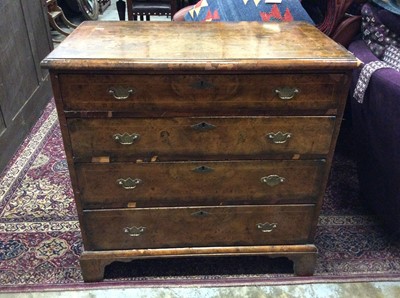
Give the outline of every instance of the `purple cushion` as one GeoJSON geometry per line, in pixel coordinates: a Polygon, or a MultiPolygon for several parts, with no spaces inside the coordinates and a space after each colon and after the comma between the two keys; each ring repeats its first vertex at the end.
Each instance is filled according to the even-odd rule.
{"type": "Polygon", "coordinates": [[[400,15],[396,15],[386,10],[382,9],[377,14],[381,22],[391,31],[396,34],[400,36],[400,15]]]}
{"type": "Polygon", "coordinates": [[[369,3],[363,5],[361,13],[362,13],[362,36],[365,41],[370,49],[377,57],[381,59],[385,50],[389,45],[393,45],[399,48],[400,42],[400,35],[396,33],[386,26],[380,18],[388,17],[384,21],[391,26],[396,26],[396,32],[400,30],[398,25],[391,23],[396,21],[400,18],[382,8],[373,5],[369,3]]]}
{"type": "MultiPolygon", "coordinates": [[[[394,93],[398,92],[400,96],[400,72],[393,69],[386,68],[384,69],[380,69],[375,72],[372,77],[373,79],[378,81],[378,84],[383,84],[384,88],[389,88],[389,90],[393,90],[394,93]]],[[[357,40],[350,44],[349,49],[353,54],[365,64],[370,62],[379,60],[370,50],[366,44],[363,40],[357,40]]],[[[357,78],[360,71],[360,69],[357,74],[357,78]]],[[[399,108],[400,106],[400,100],[399,102],[399,108]]]]}

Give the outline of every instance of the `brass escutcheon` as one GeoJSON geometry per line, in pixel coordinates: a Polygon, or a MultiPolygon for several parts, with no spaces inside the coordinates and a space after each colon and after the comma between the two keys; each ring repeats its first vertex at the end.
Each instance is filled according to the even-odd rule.
{"type": "Polygon", "coordinates": [[[198,80],[200,81],[197,81],[191,84],[191,87],[195,89],[199,89],[202,90],[206,89],[210,89],[214,87],[212,83],[202,80],[198,80]]]}
{"type": "Polygon", "coordinates": [[[192,216],[201,217],[205,217],[209,215],[209,212],[201,210],[196,212],[195,212],[191,214],[192,216]]]}
{"type": "Polygon", "coordinates": [[[118,87],[112,87],[108,89],[108,93],[112,95],[115,99],[120,100],[124,100],[128,99],[130,95],[134,93],[134,89],[133,88],[117,86],[118,87]]]}
{"type": "Polygon", "coordinates": [[[202,165],[202,166],[197,167],[193,169],[194,172],[199,173],[209,173],[214,171],[214,169],[210,167],[202,165]]]}
{"type": "Polygon", "coordinates": [[[195,124],[191,126],[191,128],[199,131],[205,131],[210,130],[215,128],[217,127],[209,123],[205,122],[201,122],[196,124],[195,124]]]}

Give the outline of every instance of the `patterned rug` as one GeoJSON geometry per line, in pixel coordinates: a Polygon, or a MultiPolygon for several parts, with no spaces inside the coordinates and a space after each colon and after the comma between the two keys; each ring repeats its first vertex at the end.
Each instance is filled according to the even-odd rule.
{"type": "Polygon", "coordinates": [[[131,286],[176,286],[209,285],[216,286],[261,284],[267,285],[326,282],[359,281],[400,281],[400,247],[398,239],[386,233],[378,220],[365,209],[363,203],[358,196],[358,184],[355,165],[344,127],[340,137],[326,194],[315,241],[319,251],[315,275],[311,277],[293,277],[292,264],[288,259],[272,259],[264,257],[242,257],[158,259],[140,260],[129,263],[114,263],[106,267],[105,282],[87,284],[83,283],[78,260],[82,247],[66,162],[54,102],[50,102],[44,113],[0,177],[0,291],[30,291],[34,290],[91,288],[131,286]]]}

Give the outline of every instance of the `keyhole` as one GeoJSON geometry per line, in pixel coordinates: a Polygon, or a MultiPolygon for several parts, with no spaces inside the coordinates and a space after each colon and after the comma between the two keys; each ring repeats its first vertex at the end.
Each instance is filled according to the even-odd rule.
{"type": "Polygon", "coordinates": [[[161,135],[162,138],[168,138],[169,136],[169,135],[168,131],[162,131],[160,135],[161,135]]]}

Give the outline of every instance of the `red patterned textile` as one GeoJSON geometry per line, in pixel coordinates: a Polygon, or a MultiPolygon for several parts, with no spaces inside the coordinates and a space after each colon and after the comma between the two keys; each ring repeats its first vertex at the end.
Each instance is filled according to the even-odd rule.
{"type": "Polygon", "coordinates": [[[299,0],[265,1],[267,0],[199,0],[185,16],[185,21],[262,21],[266,22],[271,21],[304,21],[315,24],[302,6],[299,0]]]}

